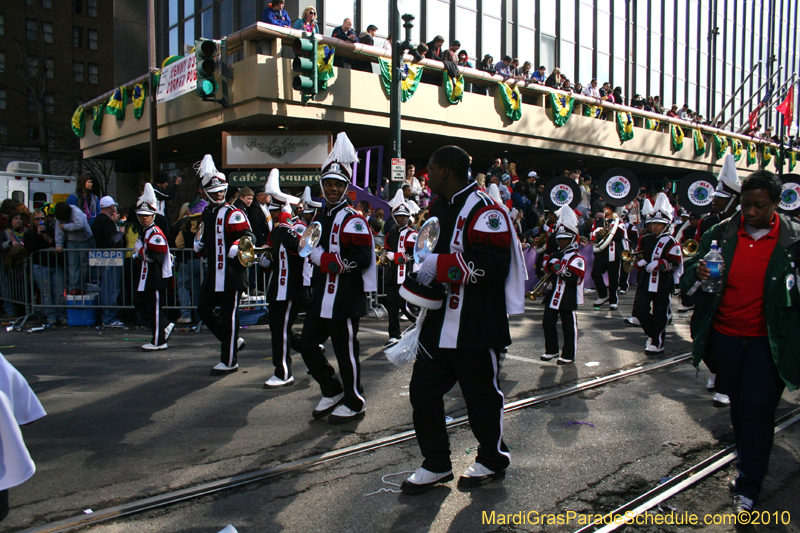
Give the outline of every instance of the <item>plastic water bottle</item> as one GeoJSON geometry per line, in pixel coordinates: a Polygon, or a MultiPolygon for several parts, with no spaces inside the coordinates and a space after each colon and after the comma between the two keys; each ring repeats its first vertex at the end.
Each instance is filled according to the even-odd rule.
{"type": "Polygon", "coordinates": [[[717,240],[712,240],[711,249],[703,259],[710,271],[709,279],[702,281],[702,288],[704,292],[711,293],[716,293],[720,292],[722,283],[722,266],[724,262],[721,254],[719,254],[717,240]]]}

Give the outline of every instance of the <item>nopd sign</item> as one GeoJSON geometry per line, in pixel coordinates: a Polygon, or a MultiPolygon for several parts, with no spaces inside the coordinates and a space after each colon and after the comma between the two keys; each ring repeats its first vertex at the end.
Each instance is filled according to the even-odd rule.
{"type": "Polygon", "coordinates": [[[278,134],[263,132],[223,132],[222,143],[223,147],[222,156],[223,167],[263,169],[268,168],[309,168],[320,167],[330,152],[332,137],[329,132],[294,132],[290,134],[278,134]]]}

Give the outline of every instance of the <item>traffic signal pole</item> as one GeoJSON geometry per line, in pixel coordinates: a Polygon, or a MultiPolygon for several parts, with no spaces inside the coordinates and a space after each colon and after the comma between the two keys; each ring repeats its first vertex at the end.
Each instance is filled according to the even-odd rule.
{"type": "MultiPolygon", "coordinates": [[[[398,0],[391,0],[391,7],[390,20],[392,43],[392,76],[390,90],[390,129],[391,159],[402,159],[401,109],[402,96],[401,87],[401,70],[405,50],[411,48],[411,33],[414,17],[405,13],[402,18],[406,32],[404,41],[400,41],[401,21],[398,5],[398,0]]],[[[393,198],[397,191],[401,187],[402,182],[389,181],[389,199],[393,198]]]]}

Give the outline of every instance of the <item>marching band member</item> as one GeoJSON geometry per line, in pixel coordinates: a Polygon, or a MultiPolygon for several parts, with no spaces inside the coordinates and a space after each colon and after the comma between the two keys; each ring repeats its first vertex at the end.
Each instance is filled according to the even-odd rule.
{"type": "Polygon", "coordinates": [[[441,225],[439,238],[433,252],[424,259],[415,279],[424,286],[442,282],[446,288],[445,300],[439,309],[430,309],[420,331],[418,355],[414,364],[410,388],[414,427],[424,460],[421,467],[400,486],[404,493],[416,494],[453,479],[443,397],[458,381],[466,401],[471,428],[479,443],[476,461],[457,482],[460,488],[472,488],[503,477],[510,462],[510,454],[503,440],[503,415],[504,397],[499,384],[498,350],[511,344],[508,315],[524,313],[524,283],[525,269],[520,246],[514,237],[508,213],[468,178],[469,155],[458,146],[446,146],[433,153],[428,164],[429,187],[438,197],[429,205],[429,215],[437,217],[441,225]],[[479,316],[481,327],[474,327],[479,316]]]}
{"type": "Polygon", "coordinates": [[[646,274],[638,284],[633,313],[640,323],[648,339],[645,349],[645,354],[655,354],[664,352],[664,336],[670,316],[670,300],[675,286],[683,272],[683,264],[680,246],[668,230],[672,217],[672,209],[665,194],[659,192],[654,205],[651,220],[652,233],[645,235],[641,241],[643,257],[636,265],[639,271],[646,274]]]}
{"type": "Polygon", "coordinates": [[[228,184],[225,175],[216,169],[211,155],[206,155],[198,166],[198,173],[201,179],[201,185],[209,203],[202,215],[204,229],[201,240],[195,240],[194,249],[197,254],[205,253],[208,260],[208,275],[204,281],[198,300],[198,316],[221,343],[221,361],[211,369],[211,375],[224,375],[238,371],[237,353],[246,345],[244,339],[238,337],[239,329],[239,294],[249,288],[247,270],[238,260],[238,240],[247,234],[255,241],[249,222],[244,212],[228,204],[225,199],[228,184]],[[218,306],[221,310],[219,314],[213,312],[218,306]]]}
{"type": "Polygon", "coordinates": [[[544,215],[544,221],[533,241],[534,247],[537,254],[536,258],[535,271],[537,278],[541,279],[544,275],[544,259],[546,255],[554,253],[558,251],[558,247],[555,238],[555,229],[557,218],[556,212],[549,210],[545,210],[544,215]]]}
{"type": "Polygon", "coordinates": [[[604,233],[613,232],[611,240],[605,248],[599,251],[595,250],[591,276],[597,291],[598,297],[594,304],[594,308],[599,308],[602,304],[609,302],[611,310],[616,310],[618,306],[619,275],[621,264],[621,254],[624,248],[623,233],[613,226],[617,222],[614,217],[615,213],[615,206],[606,203],[603,208],[603,219],[595,219],[591,233],[591,241],[597,246],[609,237],[600,238],[604,233]],[[607,273],[609,282],[607,287],[603,278],[603,273],[607,273]]]}
{"type": "Polygon", "coordinates": [[[577,218],[573,210],[568,206],[564,206],[559,209],[557,227],[554,234],[560,251],[548,257],[544,268],[555,276],[553,287],[545,297],[545,309],[542,322],[545,339],[545,352],[540,359],[547,362],[558,357],[557,364],[562,365],[574,363],[577,348],[578,330],[575,311],[578,305],[583,304],[583,281],[585,273],[585,261],[578,251],[578,235],[577,218]],[[557,325],[560,316],[564,337],[564,345],[559,358],[557,325]]]}
{"type": "MultiPolygon", "coordinates": [[[[652,227],[653,203],[646,197],[644,201],[644,206],[641,211],[641,217],[644,223],[644,225],[638,237],[636,251],[642,251],[642,241],[645,236],[652,233],[652,227]]],[[[625,324],[629,326],[641,327],[639,319],[632,315],[624,320],[625,324]]],[[[634,299],[634,307],[640,291],[645,290],[641,281],[641,275],[637,275],[637,280],[636,293],[634,299]]]]}
{"type": "Polygon", "coordinates": [[[166,290],[169,280],[172,276],[172,258],[167,240],[163,232],[155,223],[157,200],[151,184],[146,182],[142,195],[137,202],[136,213],[143,229],[134,246],[134,258],[142,263],[134,298],[134,306],[141,315],[147,317],[154,339],[149,343],[142,346],[142,350],[151,351],[162,350],[168,347],[167,342],[174,327],[174,323],[170,323],[163,310],[163,306],[166,300],[166,290]]]}
{"type": "Polygon", "coordinates": [[[284,193],[280,190],[278,169],[272,169],[265,189],[271,197],[269,207],[274,226],[267,240],[267,245],[272,249],[272,262],[264,254],[259,261],[259,267],[265,268],[273,267],[267,293],[267,301],[269,305],[269,322],[274,373],[264,384],[264,388],[277,388],[293,385],[294,381],[291,366],[290,348],[300,352],[298,339],[292,335],[292,328],[300,311],[304,308],[309,296],[309,290],[304,284],[304,271],[306,259],[298,255],[299,234],[297,232],[298,227],[292,217],[292,204],[297,205],[301,199],[284,193]]]}
{"type": "MultiPolygon", "coordinates": [[[[627,210],[623,215],[624,224],[622,224],[623,242],[623,249],[633,253],[638,251],[639,231],[637,224],[635,222],[636,216],[634,210],[627,210]]],[[[630,287],[630,272],[626,272],[622,267],[624,261],[620,261],[619,295],[626,294],[630,287]]]]}
{"type": "Polygon", "coordinates": [[[405,280],[407,272],[413,261],[413,251],[418,233],[413,227],[408,225],[410,214],[409,208],[403,197],[402,191],[398,190],[397,194],[393,200],[392,217],[396,223],[385,237],[383,250],[389,265],[386,287],[387,297],[386,306],[389,322],[389,340],[383,348],[387,348],[399,342],[401,335],[399,315],[401,308],[402,300],[399,294],[399,290],[405,280]]]}
{"type": "MultiPolygon", "coordinates": [[[[306,186],[304,190],[304,194],[302,198],[302,204],[301,213],[294,222],[295,231],[298,235],[302,235],[309,225],[313,220],[320,208],[322,208],[322,203],[313,199],[310,186],[306,186]]],[[[304,258],[303,279],[303,286],[308,288],[310,296],[310,289],[314,266],[310,261],[308,257],[304,258]]]]}
{"type": "Polygon", "coordinates": [[[367,293],[377,289],[375,252],[371,233],[367,221],[347,203],[346,191],[352,177],[352,163],[357,160],[357,154],[346,134],[340,133],[331,152],[323,165],[320,180],[326,204],[314,219],[322,224],[322,238],[308,257],[315,266],[311,297],[302,332],[302,356],[313,378],[319,383],[323,397],[311,415],[318,420],[329,415],[328,421],[333,424],[341,424],[364,417],[366,405],[360,380],[359,345],[357,338],[360,317],[367,315],[367,293]],[[338,363],[341,381],[335,376],[335,369],[327,362],[321,345],[330,337],[334,352],[338,363]]]}

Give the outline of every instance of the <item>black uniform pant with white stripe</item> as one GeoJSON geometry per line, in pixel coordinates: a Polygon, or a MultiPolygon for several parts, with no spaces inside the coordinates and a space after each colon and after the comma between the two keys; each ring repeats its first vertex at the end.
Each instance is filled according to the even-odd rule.
{"type": "Polygon", "coordinates": [[[357,337],[359,325],[359,318],[327,319],[306,314],[301,336],[302,356],[311,376],[319,383],[323,396],[331,398],[344,392],[343,404],[355,412],[361,412],[366,406],[360,379],[359,344],[357,337]],[[329,364],[320,346],[330,337],[339,368],[341,382],[337,378],[334,368],[329,364]]]}
{"type": "Polygon", "coordinates": [[[671,296],[669,293],[654,293],[646,290],[646,279],[640,285],[640,290],[638,290],[634,301],[633,316],[639,320],[644,332],[652,341],[656,347],[663,348],[666,328],[671,314],[670,304],[671,296]]]}
{"type": "Polygon", "coordinates": [[[166,289],[157,290],[149,289],[142,291],[136,291],[134,294],[134,299],[133,303],[136,310],[147,320],[148,324],[153,332],[153,337],[152,344],[158,346],[165,343],[165,329],[168,325],[169,321],[163,310],[166,296],[166,289]]]}
{"type": "Polygon", "coordinates": [[[557,324],[559,315],[562,321],[562,328],[564,340],[563,349],[560,354],[563,359],[574,360],[575,358],[578,333],[577,323],[575,311],[553,309],[547,304],[543,316],[542,324],[545,338],[545,350],[546,354],[559,354],[557,324]]]}
{"type": "Polygon", "coordinates": [[[201,291],[198,300],[198,315],[203,322],[221,343],[221,362],[230,367],[237,364],[237,343],[240,325],[238,308],[239,300],[239,290],[233,290],[218,292],[208,290],[204,287],[201,291]],[[221,308],[219,314],[214,312],[217,307],[221,308]]]}
{"type": "Polygon", "coordinates": [[[619,261],[619,289],[627,292],[630,287],[630,282],[629,280],[630,276],[630,272],[627,272],[622,268],[624,263],[621,261],[619,261]]]}
{"type": "Polygon", "coordinates": [[[479,444],[476,461],[494,472],[506,469],[510,462],[510,455],[503,439],[503,418],[504,396],[499,386],[498,377],[499,368],[496,349],[448,349],[420,347],[414,367],[410,385],[410,398],[413,410],[413,422],[420,449],[424,457],[422,467],[432,472],[446,472],[452,469],[443,397],[458,382],[467,406],[470,427],[479,444]]]}
{"type": "Polygon", "coordinates": [[[594,255],[594,261],[592,269],[591,277],[594,282],[599,298],[604,298],[609,297],[609,304],[618,304],[619,277],[620,273],[620,261],[608,261],[607,255],[604,251],[603,253],[594,255]],[[603,274],[608,272],[608,287],[606,287],[603,274]]]}
{"type": "Polygon", "coordinates": [[[300,311],[305,306],[303,301],[284,300],[269,302],[269,324],[271,336],[272,357],[275,368],[275,376],[282,380],[286,380],[292,376],[291,365],[292,361],[290,354],[291,349],[301,353],[298,337],[293,335],[292,328],[300,311]]]}
{"type": "Polygon", "coordinates": [[[387,292],[386,305],[389,323],[388,333],[390,338],[400,338],[401,334],[400,321],[400,313],[403,306],[403,300],[399,294],[400,285],[396,284],[396,274],[387,280],[386,289],[387,292]]]}

